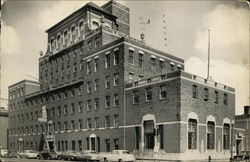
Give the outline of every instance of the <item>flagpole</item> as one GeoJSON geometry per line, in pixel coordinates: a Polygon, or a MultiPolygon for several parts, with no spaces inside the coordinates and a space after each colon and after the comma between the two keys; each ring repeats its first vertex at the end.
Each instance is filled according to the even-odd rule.
{"type": "Polygon", "coordinates": [[[208,62],[207,75],[207,79],[209,79],[209,78],[210,74],[209,76],[210,70],[209,72],[210,68],[210,29],[208,29],[208,62]]]}

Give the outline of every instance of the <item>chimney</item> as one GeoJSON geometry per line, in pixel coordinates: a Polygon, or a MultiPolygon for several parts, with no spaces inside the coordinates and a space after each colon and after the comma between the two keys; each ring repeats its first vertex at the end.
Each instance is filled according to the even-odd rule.
{"type": "Polygon", "coordinates": [[[250,115],[250,106],[244,106],[244,114],[246,115],[250,115]]]}

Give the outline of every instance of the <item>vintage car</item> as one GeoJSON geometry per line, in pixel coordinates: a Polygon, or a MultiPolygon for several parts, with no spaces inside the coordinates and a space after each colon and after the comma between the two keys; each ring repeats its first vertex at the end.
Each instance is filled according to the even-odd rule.
{"type": "Polygon", "coordinates": [[[58,159],[58,154],[56,152],[50,151],[44,151],[40,152],[37,156],[38,159],[43,159],[54,160],[58,159]]]}
{"type": "Polygon", "coordinates": [[[250,158],[249,155],[243,155],[245,154],[241,155],[239,155],[233,156],[231,159],[230,157],[230,162],[250,162],[250,158]]]}
{"type": "Polygon", "coordinates": [[[3,157],[7,157],[8,151],[7,149],[0,149],[0,156],[3,157]]]}
{"type": "Polygon", "coordinates": [[[60,155],[58,155],[58,159],[61,160],[73,160],[77,155],[78,157],[80,153],[76,151],[70,150],[64,150],[66,151],[62,151],[60,155]]]}
{"type": "Polygon", "coordinates": [[[135,156],[131,154],[130,153],[129,151],[125,150],[113,150],[112,152],[106,153],[101,153],[100,155],[102,158],[104,162],[111,162],[115,161],[118,162],[116,161],[121,162],[131,162],[135,161],[135,156]]]}
{"type": "Polygon", "coordinates": [[[84,150],[79,153],[81,154],[77,156],[72,160],[81,161],[99,161],[103,158],[95,151],[91,150],[84,150]]]}
{"type": "Polygon", "coordinates": [[[21,158],[36,159],[38,154],[38,152],[33,150],[24,150],[23,152],[19,152],[18,154],[20,158],[21,158]]]}

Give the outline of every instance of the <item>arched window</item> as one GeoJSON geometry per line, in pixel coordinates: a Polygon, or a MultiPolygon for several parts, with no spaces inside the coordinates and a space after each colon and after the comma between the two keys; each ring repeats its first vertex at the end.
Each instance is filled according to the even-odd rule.
{"type": "Polygon", "coordinates": [[[196,149],[197,147],[197,120],[195,119],[189,119],[188,124],[188,149],[196,149]]]}
{"type": "Polygon", "coordinates": [[[228,124],[224,124],[223,127],[223,149],[228,150],[230,146],[230,125],[228,124]]]}
{"type": "Polygon", "coordinates": [[[207,149],[214,149],[215,139],[215,123],[211,121],[208,121],[207,126],[207,149]]]}
{"type": "Polygon", "coordinates": [[[51,49],[54,50],[55,48],[55,42],[54,38],[52,38],[50,44],[51,42],[51,49]]]}
{"type": "Polygon", "coordinates": [[[99,23],[95,21],[92,21],[92,29],[97,29],[99,27],[99,23]]]}
{"type": "Polygon", "coordinates": [[[76,37],[76,27],[74,25],[71,29],[72,41],[75,41],[76,37]]]}
{"type": "Polygon", "coordinates": [[[79,24],[80,36],[83,36],[84,32],[84,29],[83,22],[82,20],[79,24]]]}
{"type": "Polygon", "coordinates": [[[67,45],[69,40],[69,36],[68,31],[65,31],[64,34],[64,44],[67,45]]]}
{"type": "Polygon", "coordinates": [[[62,46],[61,40],[61,36],[59,34],[57,37],[57,46],[60,50],[62,46]]]}

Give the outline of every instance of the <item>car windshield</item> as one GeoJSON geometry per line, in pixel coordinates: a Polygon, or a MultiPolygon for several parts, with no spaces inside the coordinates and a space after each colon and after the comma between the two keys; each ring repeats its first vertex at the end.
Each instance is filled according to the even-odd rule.
{"type": "Polygon", "coordinates": [[[129,151],[123,151],[123,154],[130,154],[129,151]]]}

